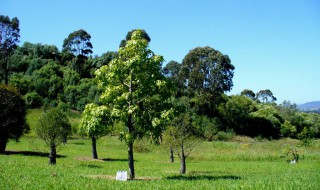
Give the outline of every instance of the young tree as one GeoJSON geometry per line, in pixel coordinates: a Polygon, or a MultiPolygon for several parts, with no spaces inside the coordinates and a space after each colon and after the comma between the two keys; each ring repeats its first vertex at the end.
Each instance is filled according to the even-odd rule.
{"type": "Polygon", "coordinates": [[[187,97],[182,97],[173,101],[175,116],[172,120],[170,126],[167,130],[167,133],[170,137],[169,141],[172,141],[172,147],[177,150],[180,161],[180,173],[185,175],[186,171],[186,159],[198,143],[197,137],[199,136],[200,128],[196,125],[195,118],[196,116],[192,110],[189,101],[187,97]]]}
{"type": "Polygon", "coordinates": [[[110,107],[112,116],[124,123],[126,127],[121,134],[121,139],[125,141],[128,147],[128,155],[129,175],[130,179],[135,179],[133,149],[133,144],[136,139],[147,135],[151,136],[153,140],[158,141],[160,135],[163,129],[161,123],[161,119],[166,117],[169,113],[165,108],[164,103],[165,99],[170,95],[167,88],[165,78],[161,73],[161,65],[164,57],[155,55],[148,47],[148,41],[144,39],[142,30],[137,30],[132,33],[131,40],[127,41],[125,47],[119,49],[118,56],[114,59],[106,66],[103,66],[95,72],[99,80],[99,84],[103,90],[100,100],[103,104],[110,107]]]}
{"type": "Polygon", "coordinates": [[[92,155],[93,159],[98,159],[98,156],[96,148],[96,140],[97,140],[101,137],[107,135],[111,130],[111,126],[113,123],[111,117],[110,110],[105,106],[104,105],[100,106],[91,103],[86,105],[84,112],[83,112],[80,126],[80,130],[84,133],[89,137],[91,138],[92,142],[92,155]]]}
{"type": "Polygon", "coordinates": [[[4,85],[0,85],[0,122],[0,154],[5,153],[6,145],[9,139],[13,139],[18,141],[21,136],[29,131],[30,129],[26,122],[25,115],[26,117],[26,110],[25,103],[21,95],[17,91],[17,90],[11,87],[4,85]]]}
{"type": "Polygon", "coordinates": [[[67,115],[57,108],[53,108],[49,110],[48,110],[43,113],[38,121],[36,126],[35,129],[36,133],[40,138],[44,140],[46,144],[50,147],[49,162],[49,164],[55,165],[56,163],[56,147],[65,141],[68,135],[71,134],[71,126],[68,119],[67,115]]]}
{"type": "Polygon", "coordinates": [[[10,56],[17,47],[17,43],[19,42],[20,35],[19,22],[18,18],[14,17],[12,20],[7,16],[0,15],[0,51],[1,61],[0,70],[2,73],[5,84],[8,84],[9,75],[10,71],[10,65],[9,60],[10,62],[10,56]]]}

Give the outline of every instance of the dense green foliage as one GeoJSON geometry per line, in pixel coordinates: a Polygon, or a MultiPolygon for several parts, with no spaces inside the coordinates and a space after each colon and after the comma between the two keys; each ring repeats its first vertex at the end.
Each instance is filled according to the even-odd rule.
{"type": "Polygon", "coordinates": [[[21,136],[29,131],[29,127],[26,122],[25,115],[26,117],[26,108],[25,103],[23,99],[16,89],[9,86],[4,85],[0,85],[0,142],[0,154],[5,153],[6,145],[9,139],[13,139],[18,141],[21,136]]]}
{"type": "Polygon", "coordinates": [[[34,129],[36,133],[40,138],[44,140],[48,147],[50,147],[49,162],[51,164],[56,164],[56,147],[62,143],[66,143],[67,137],[67,136],[71,134],[71,125],[66,114],[61,111],[60,109],[56,108],[52,108],[48,110],[47,110],[42,114],[37,123],[34,129]]]}

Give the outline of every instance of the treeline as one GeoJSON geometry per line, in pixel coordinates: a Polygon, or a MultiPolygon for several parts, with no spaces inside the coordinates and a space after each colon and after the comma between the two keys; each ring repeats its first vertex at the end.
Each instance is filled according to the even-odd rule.
{"type": "MultiPolygon", "coordinates": [[[[286,101],[279,105],[275,103],[276,99],[270,90],[262,90],[256,93],[246,89],[238,95],[228,96],[224,93],[231,90],[233,86],[232,80],[235,68],[232,64],[229,57],[210,47],[198,47],[191,50],[184,58],[181,63],[174,61],[169,62],[165,67],[161,69],[172,90],[172,106],[182,110],[186,114],[190,116],[190,123],[198,128],[193,133],[208,140],[223,139],[233,134],[245,135],[253,137],[271,138],[275,139],[285,137],[304,139],[320,138],[320,116],[315,113],[303,113],[298,110],[296,105],[286,101]]],[[[23,96],[28,108],[35,108],[43,106],[60,106],[82,112],[88,103],[100,104],[99,99],[101,92],[94,72],[116,58],[118,53],[113,51],[106,52],[100,56],[92,56],[93,45],[90,41],[91,35],[83,30],[75,31],[65,38],[61,52],[55,45],[24,43],[20,46],[17,45],[19,41],[19,21],[16,17],[11,20],[7,17],[1,15],[1,55],[0,82],[16,87],[23,96]]],[[[131,40],[133,30],[128,32],[126,38],[120,42],[119,47],[124,47],[127,41],[131,40]]],[[[142,29],[143,37],[149,43],[152,38],[142,29]]]]}

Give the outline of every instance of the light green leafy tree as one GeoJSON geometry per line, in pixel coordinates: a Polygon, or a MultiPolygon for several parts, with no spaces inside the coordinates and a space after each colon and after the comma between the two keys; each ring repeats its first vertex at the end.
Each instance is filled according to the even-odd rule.
{"type": "Polygon", "coordinates": [[[92,155],[93,159],[98,159],[98,156],[96,146],[96,140],[97,140],[101,137],[106,135],[111,132],[111,127],[113,123],[113,121],[111,117],[110,110],[105,106],[104,105],[100,106],[91,103],[86,105],[84,112],[83,111],[80,127],[80,131],[88,136],[92,141],[92,155]]]}
{"type": "Polygon", "coordinates": [[[95,72],[99,81],[99,85],[103,90],[100,101],[111,109],[111,114],[113,118],[125,123],[125,127],[121,133],[120,139],[125,141],[128,147],[129,179],[135,179],[133,149],[133,144],[136,139],[146,136],[150,136],[157,143],[164,127],[161,121],[168,117],[170,110],[168,110],[165,101],[170,95],[165,78],[161,73],[161,65],[164,60],[162,56],[155,55],[148,47],[148,41],[143,36],[143,30],[137,30],[132,33],[131,39],[126,42],[125,46],[118,49],[118,57],[114,58],[107,66],[103,66],[95,72]]]}

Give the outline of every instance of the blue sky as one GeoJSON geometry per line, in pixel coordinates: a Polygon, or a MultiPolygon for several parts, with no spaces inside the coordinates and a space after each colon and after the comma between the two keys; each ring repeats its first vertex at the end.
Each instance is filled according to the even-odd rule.
{"type": "Polygon", "coordinates": [[[164,56],[166,62],[173,60],[181,62],[185,55],[192,49],[199,46],[210,46],[229,56],[236,69],[233,80],[234,84],[233,90],[229,94],[238,94],[244,89],[250,89],[256,92],[263,89],[270,89],[278,99],[278,104],[287,99],[297,104],[313,101],[320,100],[320,1],[316,0],[211,0],[187,0],[183,1],[173,0],[152,1],[144,0],[122,0],[116,1],[90,0],[53,0],[49,1],[37,0],[1,0],[0,9],[0,14],[18,18],[20,22],[20,44],[26,42],[56,45],[60,50],[64,39],[70,33],[82,28],[91,34],[94,54],[100,55],[108,51],[116,51],[120,42],[129,30],[138,28],[145,29],[151,38],[150,48],[157,54],[164,56]]]}

